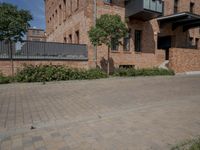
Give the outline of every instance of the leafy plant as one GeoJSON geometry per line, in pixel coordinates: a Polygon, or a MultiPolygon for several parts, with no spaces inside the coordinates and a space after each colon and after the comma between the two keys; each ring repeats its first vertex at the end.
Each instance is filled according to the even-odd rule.
{"type": "Polygon", "coordinates": [[[0,2],[0,41],[4,40],[9,41],[22,41],[22,38],[27,31],[28,27],[30,26],[29,21],[33,20],[32,19],[32,16],[29,11],[21,9],[21,10],[19,9],[15,6],[11,4],[5,3],[0,2]]]}
{"type": "Polygon", "coordinates": [[[108,76],[102,70],[98,69],[89,69],[91,70],[77,69],[70,68],[63,66],[44,65],[35,66],[31,65],[27,65],[29,66],[24,66],[24,68],[17,73],[15,77],[16,81],[21,82],[41,82],[52,81],[71,80],[75,80],[94,79],[105,78],[108,76]]]}
{"type": "Polygon", "coordinates": [[[128,68],[129,69],[123,68],[118,68],[120,69],[116,69],[114,73],[114,76],[156,76],[161,75],[159,76],[166,75],[174,75],[174,72],[172,70],[168,70],[164,69],[156,68],[140,69],[128,68]]]}
{"type": "Polygon", "coordinates": [[[11,81],[11,79],[10,78],[5,76],[1,73],[0,74],[0,84],[4,84],[12,82],[11,81]]]}

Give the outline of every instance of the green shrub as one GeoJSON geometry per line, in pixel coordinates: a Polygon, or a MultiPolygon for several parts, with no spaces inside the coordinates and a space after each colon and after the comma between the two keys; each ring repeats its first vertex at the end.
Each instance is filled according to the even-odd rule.
{"type": "Polygon", "coordinates": [[[11,79],[10,78],[5,76],[1,73],[0,74],[0,84],[4,84],[12,82],[11,81],[11,79]]]}
{"type": "Polygon", "coordinates": [[[188,141],[183,142],[180,144],[172,148],[171,150],[200,150],[200,137],[190,140],[186,140],[188,141]]]}
{"type": "Polygon", "coordinates": [[[98,69],[92,69],[88,70],[82,69],[76,69],[68,68],[64,66],[58,66],[46,65],[42,65],[38,66],[28,65],[29,66],[25,66],[22,70],[17,72],[15,79],[19,82],[39,82],[52,81],[71,80],[75,80],[94,79],[105,78],[108,76],[102,70],[98,69]]]}
{"type": "Polygon", "coordinates": [[[158,76],[167,75],[174,75],[174,72],[171,70],[162,69],[158,68],[140,69],[128,68],[126,68],[128,69],[122,68],[118,68],[120,69],[116,69],[114,73],[114,76],[130,76],[128,77],[135,76],[156,76],[160,75],[158,76]]]}

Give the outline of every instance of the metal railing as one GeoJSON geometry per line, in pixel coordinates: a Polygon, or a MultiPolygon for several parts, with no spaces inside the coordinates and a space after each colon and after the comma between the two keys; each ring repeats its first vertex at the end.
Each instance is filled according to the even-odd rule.
{"type": "Polygon", "coordinates": [[[26,59],[31,60],[29,59],[40,60],[46,60],[50,59],[51,60],[86,60],[88,59],[88,55],[87,46],[84,44],[71,44],[61,43],[49,42],[29,41],[23,41],[21,44],[20,42],[11,44],[7,42],[1,40],[0,45],[0,59],[26,59]]]}
{"type": "Polygon", "coordinates": [[[158,12],[162,13],[163,11],[163,2],[160,0],[145,0],[143,1],[144,3],[144,8],[147,9],[158,12]]]}

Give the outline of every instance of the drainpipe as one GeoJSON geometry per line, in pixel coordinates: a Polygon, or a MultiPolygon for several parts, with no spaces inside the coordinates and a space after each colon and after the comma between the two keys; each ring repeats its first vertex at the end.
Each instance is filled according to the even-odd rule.
{"type": "MultiPolygon", "coordinates": [[[[94,4],[93,10],[94,12],[93,18],[94,26],[96,25],[97,13],[97,0],[93,0],[94,4]]],[[[97,46],[94,46],[94,59],[96,67],[96,69],[98,65],[97,60],[97,46]]]]}

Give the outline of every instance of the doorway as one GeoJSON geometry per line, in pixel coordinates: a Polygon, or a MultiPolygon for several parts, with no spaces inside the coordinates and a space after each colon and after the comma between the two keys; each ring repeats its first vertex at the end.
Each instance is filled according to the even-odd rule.
{"type": "Polygon", "coordinates": [[[169,50],[171,47],[172,40],[171,36],[164,36],[162,37],[158,37],[158,49],[164,49],[165,51],[165,59],[168,60],[169,60],[169,50]]]}

